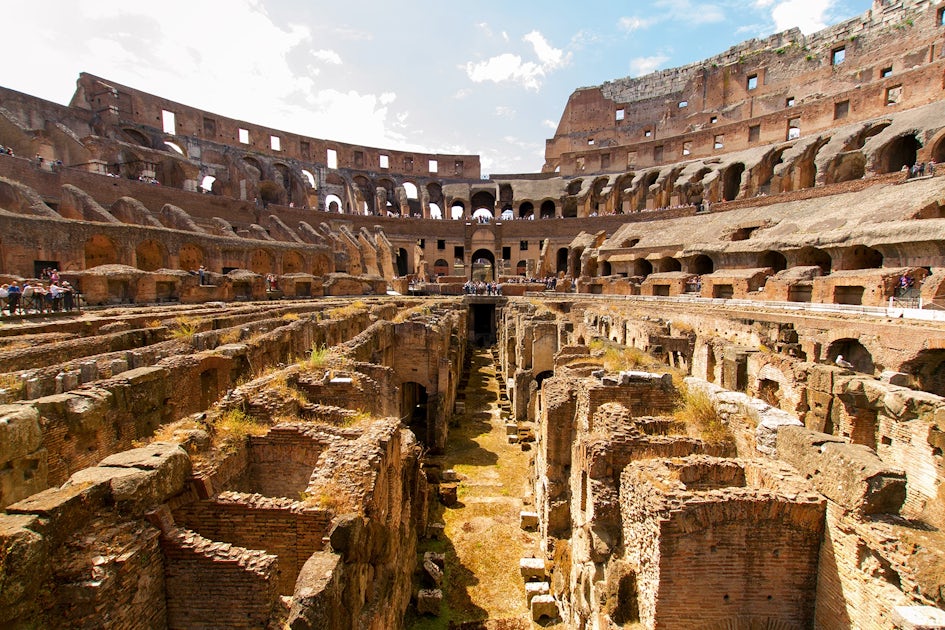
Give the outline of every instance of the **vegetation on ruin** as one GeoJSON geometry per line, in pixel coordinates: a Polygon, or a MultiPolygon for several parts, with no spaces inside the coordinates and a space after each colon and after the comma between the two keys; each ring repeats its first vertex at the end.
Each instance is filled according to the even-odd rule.
{"type": "Polygon", "coordinates": [[[326,366],[331,355],[330,349],[324,344],[318,345],[313,343],[311,347],[307,362],[308,367],[313,368],[320,368],[326,366]]]}
{"type": "Polygon", "coordinates": [[[362,300],[355,300],[349,304],[329,309],[326,312],[326,316],[330,319],[343,319],[365,311],[368,308],[366,302],[362,300]]]}
{"type": "Polygon", "coordinates": [[[684,387],[680,388],[681,397],[680,404],[673,416],[693,429],[702,440],[710,444],[727,443],[733,442],[733,437],[722,417],[717,410],[710,397],[704,391],[684,387]]]}
{"type": "Polygon", "coordinates": [[[288,322],[296,321],[300,319],[300,315],[296,312],[290,312],[282,315],[281,320],[288,322]]]}
{"type": "Polygon", "coordinates": [[[598,339],[592,340],[589,345],[592,355],[601,355],[603,368],[609,372],[615,372],[651,368],[665,369],[666,367],[658,359],[635,347],[618,344],[607,340],[598,339]]]}
{"type": "Polygon", "coordinates": [[[342,484],[334,477],[317,484],[314,488],[310,488],[311,492],[304,491],[300,493],[300,501],[308,507],[326,510],[335,514],[340,514],[356,510],[353,499],[342,484]]]}
{"type": "Polygon", "coordinates": [[[260,436],[266,434],[270,428],[268,424],[263,423],[248,415],[241,409],[229,409],[219,416],[213,424],[216,441],[220,443],[239,441],[243,440],[248,436],[260,436]]]}
{"type": "Polygon", "coordinates": [[[5,373],[0,375],[0,401],[11,401],[19,399],[25,385],[23,378],[17,373],[5,373]]]}
{"type": "Polygon", "coordinates": [[[170,336],[174,339],[191,343],[198,330],[198,326],[197,321],[192,318],[185,316],[180,316],[174,319],[174,323],[170,329],[170,336]]]}
{"type": "Polygon", "coordinates": [[[432,310],[429,305],[418,305],[401,311],[392,319],[393,323],[402,323],[416,316],[428,317],[432,314],[432,310]]]}
{"type": "Polygon", "coordinates": [[[239,342],[241,335],[241,331],[239,327],[232,327],[221,331],[218,340],[220,345],[224,345],[239,342]]]}

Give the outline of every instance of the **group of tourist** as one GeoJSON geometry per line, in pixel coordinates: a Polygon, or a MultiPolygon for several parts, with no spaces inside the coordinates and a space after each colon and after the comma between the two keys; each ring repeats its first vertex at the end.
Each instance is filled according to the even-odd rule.
{"type": "Polygon", "coordinates": [[[76,291],[68,281],[60,280],[57,273],[54,280],[49,280],[48,284],[37,280],[25,281],[21,285],[16,281],[0,285],[0,313],[5,312],[11,315],[19,314],[70,311],[77,307],[76,291]]]}
{"type": "Polygon", "coordinates": [[[463,284],[463,293],[467,295],[487,295],[494,296],[502,295],[502,289],[501,284],[494,282],[474,281],[470,280],[463,284]]]}
{"type": "Polygon", "coordinates": [[[8,155],[12,157],[16,156],[15,155],[13,150],[11,147],[3,146],[5,145],[0,145],[0,155],[8,155]]]}
{"type": "Polygon", "coordinates": [[[552,290],[556,287],[557,277],[553,276],[549,276],[541,278],[528,277],[522,276],[516,276],[507,279],[506,282],[514,284],[522,284],[526,283],[531,284],[543,284],[546,291],[547,290],[552,290]]]}
{"type": "Polygon", "coordinates": [[[909,178],[922,177],[926,175],[933,176],[935,175],[935,169],[936,163],[931,159],[928,163],[922,162],[916,162],[911,167],[908,165],[904,165],[902,169],[906,174],[907,179],[909,178]]]}

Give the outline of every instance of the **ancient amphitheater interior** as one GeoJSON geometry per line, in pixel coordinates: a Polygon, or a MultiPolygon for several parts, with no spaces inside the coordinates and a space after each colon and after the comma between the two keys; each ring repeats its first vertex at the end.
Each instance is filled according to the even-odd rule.
{"type": "Polygon", "coordinates": [[[143,629],[683,629],[945,629],[945,2],[876,0],[864,14],[806,37],[795,29],[747,42],[692,65],[574,90],[565,106],[540,173],[481,176],[478,155],[433,155],[345,144],[234,120],[84,73],[68,106],[0,87],[0,242],[2,282],[32,283],[53,268],[74,287],[69,299],[3,292],[0,357],[0,628],[143,629]]]}

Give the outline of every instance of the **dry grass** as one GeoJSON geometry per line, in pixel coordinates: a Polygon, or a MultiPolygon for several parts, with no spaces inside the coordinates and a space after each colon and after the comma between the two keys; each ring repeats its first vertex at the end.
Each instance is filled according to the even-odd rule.
{"type": "Polygon", "coordinates": [[[327,317],[331,319],[342,319],[365,311],[368,305],[362,300],[356,300],[347,305],[330,309],[326,313],[327,317]]]}
{"type": "Polygon", "coordinates": [[[219,344],[223,345],[235,343],[239,341],[241,336],[241,331],[239,327],[231,327],[221,332],[219,336],[219,344]]]}
{"type": "Polygon", "coordinates": [[[240,409],[232,409],[225,412],[213,423],[216,438],[221,442],[241,441],[248,436],[260,436],[266,434],[270,428],[268,424],[261,423],[246,414],[240,409]]]}
{"type": "Polygon", "coordinates": [[[313,343],[311,347],[309,355],[306,361],[308,367],[314,369],[324,367],[326,366],[331,355],[331,349],[323,344],[319,346],[313,343]]]}
{"type": "Polygon", "coordinates": [[[733,437],[727,426],[707,394],[700,390],[693,390],[684,387],[681,391],[681,404],[673,416],[678,420],[695,429],[698,434],[705,442],[715,444],[733,442],[733,437]]]}
{"type": "Polygon", "coordinates": [[[286,313],[280,318],[284,321],[289,322],[296,321],[300,319],[300,314],[293,312],[289,312],[291,313],[286,313]]]}
{"type": "Polygon", "coordinates": [[[356,511],[353,499],[342,484],[337,479],[333,478],[317,484],[311,493],[307,492],[300,493],[300,501],[308,507],[326,510],[336,514],[341,514],[356,511]]]}
{"type": "Polygon", "coordinates": [[[159,328],[163,326],[164,325],[162,321],[158,319],[154,319],[156,320],[151,320],[146,323],[146,327],[149,328],[159,328]]]}

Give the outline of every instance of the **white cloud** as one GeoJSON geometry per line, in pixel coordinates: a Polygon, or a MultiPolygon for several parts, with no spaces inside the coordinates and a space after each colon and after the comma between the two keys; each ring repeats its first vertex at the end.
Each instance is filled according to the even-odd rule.
{"type": "Polygon", "coordinates": [[[550,129],[555,130],[557,129],[558,123],[555,121],[548,119],[544,119],[541,124],[546,127],[550,129]]]}
{"type": "Polygon", "coordinates": [[[476,63],[468,62],[463,66],[469,79],[476,83],[488,81],[499,83],[507,81],[519,83],[528,89],[540,90],[542,79],[549,72],[569,64],[571,60],[571,53],[565,54],[563,50],[552,47],[539,31],[531,31],[522,38],[524,42],[530,43],[539,63],[526,61],[518,54],[504,53],[476,63]]]}
{"type": "Polygon", "coordinates": [[[317,59],[326,63],[340,65],[342,62],[340,55],[333,50],[321,49],[319,50],[312,51],[312,55],[317,59]]]}
{"type": "Polygon", "coordinates": [[[513,107],[505,106],[497,106],[495,109],[496,116],[507,118],[511,118],[515,116],[516,111],[513,107]]]}
{"type": "Polygon", "coordinates": [[[622,17],[619,19],[617,24],[620,29],[629,33],[638,30],[646,28],[654,23],[656,19],[648,18],[642,18],[634,16],[630,16],[628,17],[622,17]]]}
{"type": "MultiPolygon", "coordinates": [[[[825,27],[827,23],[827,14],[835,3],[835,0],[784,0],[776,4],[771,11],[772,18],[775,24],[775,30],[782,31],[794,27],[799,27],[803,33],[811,33],[825,27]]],[[[771,5],[771,0],[759,0],[759,6],[768,6],[760,3],[765,2],[771,5]]]]}
{"type": "Polygon", "coordinates": [[[630,71],[632,76],[640,76],[651,73],[657,69],[669,59],[669,57],[661,54],[651,56],[633,58],[630,63],[630,71]]]}

